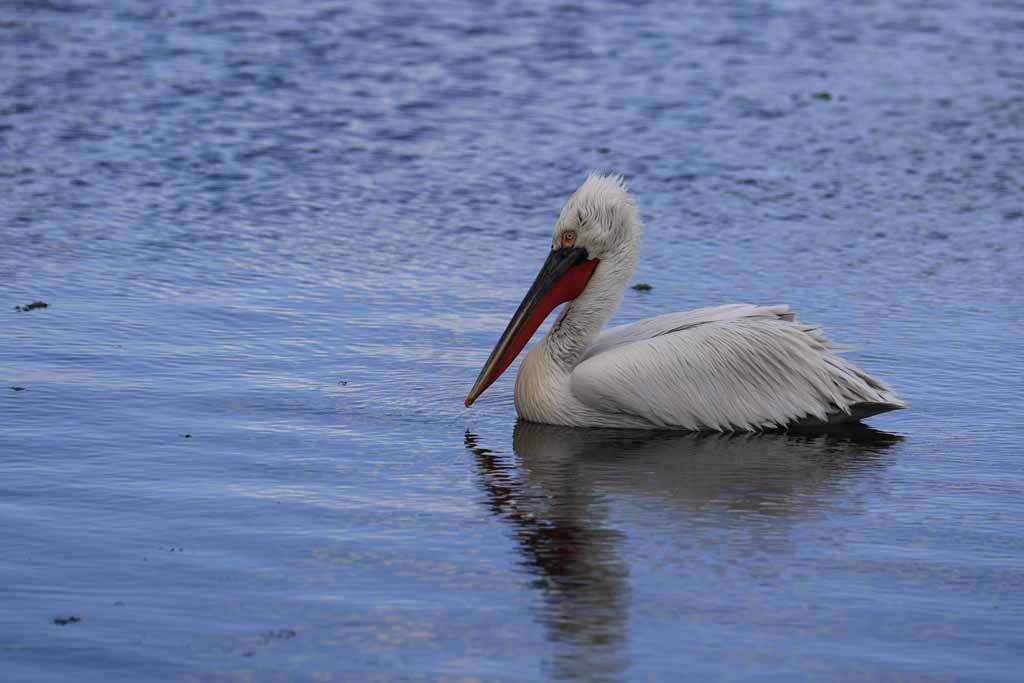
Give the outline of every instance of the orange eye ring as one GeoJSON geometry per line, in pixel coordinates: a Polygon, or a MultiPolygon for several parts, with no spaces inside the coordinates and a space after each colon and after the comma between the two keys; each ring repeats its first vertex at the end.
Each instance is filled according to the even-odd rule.
{"type": "Polygon", "coordinates": [[[576,240],[577,236],[575,231],[570,230],[562,233],[562,245],[565,247],[572,247],[576,240]]]}

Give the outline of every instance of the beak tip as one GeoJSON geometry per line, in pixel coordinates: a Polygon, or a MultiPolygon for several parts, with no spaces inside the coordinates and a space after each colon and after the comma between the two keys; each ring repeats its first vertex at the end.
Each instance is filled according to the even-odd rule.
{"type": "Polygon", "coordinates": [[[471,396],[467,396],[464,402],[465,407],[468,408],[471,406],[473,402],[473,398],[471,396]]]}

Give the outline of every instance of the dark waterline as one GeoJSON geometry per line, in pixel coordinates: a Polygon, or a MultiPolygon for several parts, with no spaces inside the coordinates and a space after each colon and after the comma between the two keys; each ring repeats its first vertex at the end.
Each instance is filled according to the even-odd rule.
{"type": "Polygon", "coordinates": [[[765,679],[790,680],[1016,680],[1024,660],[1024,475],[1020,466],[1024,356],[1024,8],[1014,3],[553,3],[295,2],[174,5],[83,0],[0,4],[0,664],[9,680],[679,680],[765,679]],[[590,170],[625,173],[646,223],[640,268],[615,323],[680,309],[731,302],[787,303],[900,391],[913,408],[873,419],[869,430],[827,435],[693,435],[569,430],[515,422],[511,369],[467,412],[461,401],[542,259],[561,203],[590,170]]]}

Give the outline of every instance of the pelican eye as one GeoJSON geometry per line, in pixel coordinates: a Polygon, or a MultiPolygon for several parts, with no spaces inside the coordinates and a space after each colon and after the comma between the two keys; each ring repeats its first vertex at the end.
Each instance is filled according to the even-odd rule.
{"type": "Polygon", "coordinates": [[[576,240],[577,236],[575,231],[570,230],[562,233],[562,245],[565,247],[572,247],[576,240]]]}

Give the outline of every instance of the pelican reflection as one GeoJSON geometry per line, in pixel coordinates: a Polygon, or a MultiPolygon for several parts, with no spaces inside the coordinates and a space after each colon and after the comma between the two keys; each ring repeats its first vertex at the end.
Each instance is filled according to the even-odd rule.
{"type": "MultiPolygon", "coordinates": [[[[557,678],[614,679],[628,667],[629,616],[631,609],[630,557],[626,546],[645,546],[653,541],[665,546],[672,562],[696,561],[700,549],[689,545],[699,534],[727,535],[746,525],[758,531],[738,536],[759,552],[771,552],[771,538],[784,537],[788,519],[807,514],[830,500],[856,472],[867,473],[884,463],[884,453],[903,438],[865,427],[840,432],[809,434],[703,434],[576,428],[518,422],[513,433],[512,457],[488,448],[477,435],[466,432],[465,447],[473,453],[489,509],[509,524],[521,554],[521,562],[544,597],[538,618],[555,648],[550,674],[557,678]]],[[[667,592],[691,590],[691,586],[664,586],[667,592]]]]}

